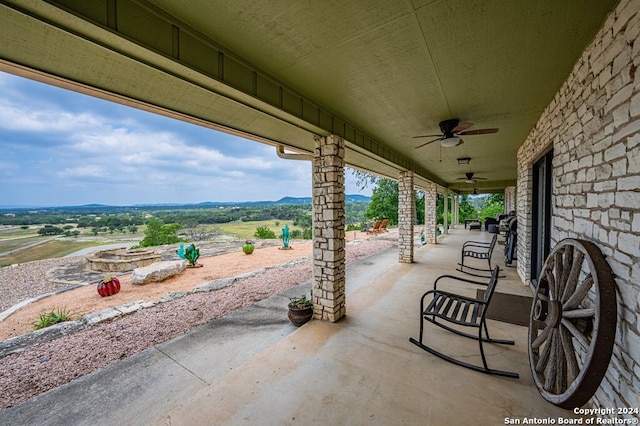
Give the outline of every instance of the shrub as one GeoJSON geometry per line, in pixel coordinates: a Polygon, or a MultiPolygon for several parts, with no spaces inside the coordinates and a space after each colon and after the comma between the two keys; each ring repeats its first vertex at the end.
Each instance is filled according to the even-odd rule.
{"type": "Polygon", "coordinates": [[[256,228],[256,232],[254,233],[254,237],[261,239],[275,239],[276,237],[275,233],[268,228],[267,226],[260,226],[256,228]]]}
{"type": "Polygon", "coordinates": [[[50,312],[45,312],[40,314],[38,318],[34,323],[34,329],[41,329],[61,322],[70,321],[71,319],[71,315],[66,309],[58,308],[57,311],[54,307],[50,312]]]}

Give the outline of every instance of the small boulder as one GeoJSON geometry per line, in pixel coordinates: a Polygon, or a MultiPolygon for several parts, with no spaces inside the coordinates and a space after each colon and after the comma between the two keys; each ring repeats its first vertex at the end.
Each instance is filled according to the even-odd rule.
{"type": "Polygon", "coordinates": [[[143,285],[152,282],[160,282],[168,278],[181,273],[186,269],[186,261],[182,260],[176,261],[160,261],[147,266],[134,269],[132,273],[132,284],[137,285],[143,285]]]}

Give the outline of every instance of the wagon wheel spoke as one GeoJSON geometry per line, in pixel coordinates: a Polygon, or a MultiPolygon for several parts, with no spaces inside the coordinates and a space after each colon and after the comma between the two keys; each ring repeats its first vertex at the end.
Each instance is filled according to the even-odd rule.
{"type": "Polygon", "coordinates": [[[585,299],[594,283],[593,275],[589,274],[581,284],[577,286],[576,290],[573,293],[563,304],[563,310],[573,310],[578,306],[581,301],[585,299]]]}
{"type": "Polygon", "coordinates": [[[566,358],[564,348],[559,330],[556,330],[554,337],[554,343],[556,354],[556,375],[554,392],[557,394],[564,392],[567,386],[566,379],[566,358]]]}
{"type": "Polygon", "coordinates": [[[562,324],[578,342],[584,350],[588,350],[590,344],[586,337],[577,328],[573,323],[566,319],[562,319],[562,324]]]}
{"type": "Polygon", "coordinates": [[[585,318],[592,318],[594,317],[596,312],[595,308],[585,308],[583,309],[578,309],[566,311],[563,311],[563,317],[569,319],[574,318],[572,319],[585,318]]]}
{"type": "Polygon", "coordinates": [[[540,354],[536,364],[535,370],[537,373],[541,373],[546,369],[551,351],[552,346],[548,343],[547,343],[540,354]]]}
{"type": "Polygon", "coordinates": [[[584,258],[584,254],[581,252],[577,252],[575,257],[572,260],[571,266],[567,275],[566,282],[562,296],[559,300],[566,301],[575,291],[577,286],[579,275],[581,271],[584,258]]]}
{"type": "Polygon", "coordinates": [[[567,366],[567,384],[570,385],[574,381],[578,374],[579,370],[577,359],[575,353],[575,349],[572,342],[571,336],[568,330],[564,327],[560,327],[560,336],[565,355],[566,362],[567,366]]]}
{"type": "Polygon", "coordinates": [[[544,370],[544,390],[551,391],[555,385],[556,373],[556,368],[557,350],[555,350],[556,346],[556,335],[555,329],[551,336],[548,346],[549,350],[549,357],[548,361],[544,370]]]}
{"type": "Polygon", "coordinates": [[[554,328],[551,325],[547,324],[545,328],[543,330],[536,338],[531,344],[532,349],[539,349],[539,348],[548,338],[550,334],[554,328]]]}

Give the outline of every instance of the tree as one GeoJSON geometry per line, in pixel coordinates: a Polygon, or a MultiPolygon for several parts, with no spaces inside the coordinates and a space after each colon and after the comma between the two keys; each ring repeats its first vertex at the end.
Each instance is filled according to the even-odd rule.
{"type": "MultiPolygon", "coordinates": [[[[353,170],[353,174],[356,178],[356,184],[359,188],[364,189],[370,185],[374,187],[369,205],[365,213],[365,217],[372,219],[389,219],[389,225],[398,225],[398,194],[399,190],[397,181],[392,180],[380,177],[363,171],[353,170]]],[[[415,215],[414,219],[417,224],[424,224],[425,206],[425,194],[421,191],[414,191],[415,207],[415,215]]]]}
{"type": "Polygon", "coordinates": [[[177,230],[180,228],[180,224],[175,223],[171,224],[163,224],[163,222],[156,218],[150,218],[147,223],[147,228],[145,231],[145,237],[139,244],[140,247],[147,247],[168,244],[174,244],[181,241],[177,234],[177,230]]]}
{"type": "Polygon", "coordinates": [[[378,185],[373,191],[369,205],[365,215],[368,218],[377,220],[382,219],[389,219],[389,225],[397,225],[398,221],[398,182],[383,178],[379,178],[378,185]]]}
{"type": "Polygon", "coordinates": [[[59,235],[64,233],[64,231],[62,228],[50,225],[45,225],[44,227],[38,230],[38,234],[43,235],[41,236],[50,235],[59,235]]]}
{"type": "Polygon", "coordinates": [[[471,219],[476,218],[476,210],[473,204],[471,204],[469,199],[469,195],[465,194],[461,196],[459,204],[459,217],[462,222],[466,219],[471,219]]]}
{"type": "Polygon", "coordinates": [[[493,217],[500,213],[504,212],[504,193],[496,193],[494,194],[490,194],[485,198],[480,215],[482,218],[493,217]]]}
{"type": "Polygon", "coordinates": [[[255,237],[261,239],[275,239],[276,237],[275,233],[272,231],[266,226],[260,226],[256,228],[256,232],[254,234],[255,237]]]}

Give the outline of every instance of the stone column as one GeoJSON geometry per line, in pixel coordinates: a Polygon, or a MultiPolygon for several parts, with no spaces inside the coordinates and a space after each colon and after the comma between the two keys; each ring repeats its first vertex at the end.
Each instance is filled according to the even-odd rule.
{"type": "Polygon", "coordinates": [[[401,263],[412,263],[414,256],[414,234],[413,229],[415,206],[413,183],[413,171],[404,171],[399,173],[398,188],[398,226],[399,230],[398,243],[398,261],[401,263]]]}
{"type": "Polygon", "coordinates": [[[425,235],[427,243],[432,244],[437,244],[436,230],[437,228],[437,188],[435,183],[431,183],[426,186],[425,191],[425,235]]]}
{"type": "Polygon", "coordinates": [[[443,232],[444,234],[448,234],[448,225],[449,197],[449,192],[446,188],[444,194],[444,204],[443,225],[443,232]]]}
{"type": "Polygon", "coordinates": [[[515,202],[516,194],[516,190],[515,186],[505,187],[504,197],[504,201],[505,213],[509,213],[508,212],[513,210],[514,212],[516,209],[516,200],[515,202]]]}
{"type": "Polygon", "coordinates": [[[459,215],[458,194],[454,193],[452,195],[452,224],[454,227],[458,224],[459,220],[459,215]]]}
{"type": "Polygon", "coordinates": [[[346,314],[345,293],[345,217],[344,158],[345,148],[343,139],[334,135],[324,137],[316,136],[314,153],[312,178],[313,182],[313,292],[314,318],[336,322],[346,314]]]}

